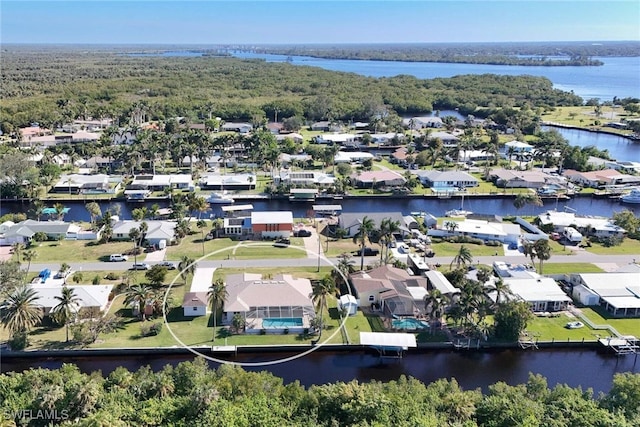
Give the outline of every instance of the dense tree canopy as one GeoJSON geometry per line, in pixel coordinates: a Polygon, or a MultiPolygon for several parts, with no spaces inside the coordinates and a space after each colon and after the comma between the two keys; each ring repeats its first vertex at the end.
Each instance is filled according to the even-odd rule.
{"type": "MultiPolygon", "coordinates": [[[[531,375],[526,384],[512,386],[498,382],[483,396],[479,390],[464,391],[455,380],[442,380],[426,385],[415,379],[402,377],[398,381],[361,383],[356,380],[303,388],[299,383],[284,385],[282,380],[266,372],[252,373],[225,365],[212,371],[202,359],[153,372],[148,366],[131,373],[121,366],[104,378],[98,374],[82,374],[75,365],[64,365],[58,370],[35,369],[0,375],[0,400],[3,404],[0,420],[25,411],[49,411],[59,416],[58,425],[95,425],[124,426],[132,425],[215,426],[334,426],[417,426],[421,425],[444,426],[626,426],[639,425],[637,390],[640,379],[639,374],[620,374],[616,376],[611,394],[594,398],[591,392],[562,385],[550,389],[543,377],[531,375]]],[[[46,420],[40,418],[29,425],[47,425],[46,420]]]]}

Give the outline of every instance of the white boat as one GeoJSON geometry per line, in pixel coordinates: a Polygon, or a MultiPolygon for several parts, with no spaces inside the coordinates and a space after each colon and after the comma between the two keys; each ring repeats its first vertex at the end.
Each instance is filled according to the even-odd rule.
{"type": "Polygon", "coordinates": [[[472,211],[464,210],[464,192],[462,195],[461,205],[460,209],[456,209],[450,210],[445,212],[445,216],[448,217],[465,217],[474,213],[472,211]]]}
{"type": "Polygon", "coordinates": [[[632,190],[629,194],[624,195],[620,197],[621,201],[625,203],[636,204],[640,204],[640,189],[638,188],[637,188],[632,190]]]}
{"type": "Polygon", "coordinates": [[[566,328],[571,329],[578,329],[584,327],[584,325],[582,322],[576,321],[572,321],[574,322],[569,322],[566,324],[566,328]]]}
{"type": "Polygon", "coordinates": [[[207,200],[210,204],[232,204],[234,203],[234,199],[229,195],[225,192],[221,193],[212,193],[207,200]]]}

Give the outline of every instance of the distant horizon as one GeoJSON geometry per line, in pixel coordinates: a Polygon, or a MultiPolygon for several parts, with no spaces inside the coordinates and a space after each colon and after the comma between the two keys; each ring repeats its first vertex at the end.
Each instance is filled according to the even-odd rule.
{"type": "Polygon", "coordinates": [[[527,43],[640,41],[640,2],[636,0],[541,0],[507,1],[472,0],[388,1],[323,0],[269,1],[242,0],[180,1],[170,0],[104,1],[98,0],[66,1],[3,0],[0,18],[0,44],[172,45],[239,45],[382,44],[479,43],[527,43]]]}

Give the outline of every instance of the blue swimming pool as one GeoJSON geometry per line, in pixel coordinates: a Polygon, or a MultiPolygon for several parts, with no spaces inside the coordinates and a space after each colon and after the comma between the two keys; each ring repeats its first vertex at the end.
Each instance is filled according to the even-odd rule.
{"type": "Polygon", "coordinates": [[[303,318],[263,318],[262,324],[264,329],[278,329],[299,327],[303,326],[303,318]]]}
{"type": "Polygon", "coordinates": [[[429,327],[429,324],[426,322],[411,318],[404,319],[396,319],[392,320],[392,327],[395,329],[401,329],[414,330],[425,329],[429,327]]]}

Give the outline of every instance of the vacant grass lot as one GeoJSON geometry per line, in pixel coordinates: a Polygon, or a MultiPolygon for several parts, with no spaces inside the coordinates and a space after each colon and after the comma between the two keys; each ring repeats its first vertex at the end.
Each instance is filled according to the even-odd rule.
{"type": "Polygon", "coordinates": [[[60,262],[86,262],[109,261],[109,254],[124,253],[134,248],[131,242],[110,242],[103,245],[93,241],[80,241],[64,240],[62,241],[42,242],[37,246],[31,248],[36,252],[37,256],[32,262],[37,263],[60,262]]]}
{"type": "Polygon", "coordinates": [[[640,259],[640,241],[628,238],[625,238],[622,243],[622,244],[618,246],[606,247],[598,243],[592,243],[592,246],[586,249],[589,252],[597,254],[606,255],[637,255],[640,259]]]}
{"type": "Polygon", "coordinates": [[[540,341],[583,341],[594,341],[598,338],[594,335],[595,331],[585,324],[584,328],[574,329],[568,329],[565,327],[568,322],[579,320],[574,317],[570,317],[562,313],[559,317],[535,317],[528,325],[526,330],[529,336],[540,341]]]}
{"type": "MultiPolygon", "coordinates": [[[[596,273],[605,271],[599,267],[593,264],[587,263],[547,263],[549,262],[543,264],[543,274],[549,275],[556,274],[584,273],[596,273]]],[[[538,267],[538,262],[536,262],[536,267],[538,267]]]]}
{"type": "Polygon", "coordinates": [[[273,242],[245,241],[243,242],[231,240],[230,238],[219,238],[203,242],[201,232],[196,233],[185,237],[179,245],[171,246],[167,248],[166,259],[178,261],[184,256],[194,259],[207,255],[207,259],[211,260],[222,259],[248,259],[271,258],[301,258],[306,257],[306,252],[300,249],[304,248],[303,242],[301,238],[291,238],[291,247],[285,248],[274,247],[273,242]]]}

